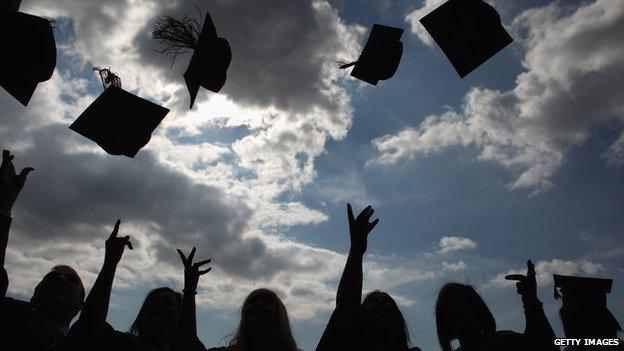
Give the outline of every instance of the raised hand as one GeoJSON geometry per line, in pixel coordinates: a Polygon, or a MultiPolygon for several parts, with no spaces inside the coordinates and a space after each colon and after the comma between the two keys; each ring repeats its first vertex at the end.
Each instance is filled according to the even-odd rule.
{"type": "Polygon", "coordinates": [[[120,224],[120,220],[118,219],[115,224],[112,232],[109,237],[105,242],[105,264],[117,265],[121,259],[126,245],[130,250],[134,249],[130,241],[130,236],[127,235],[122,237],[118,237],[119,228],[120,224]]]}
{"type": "Polygon", "coordinates": [[[28,174],[35,169],[31,167],[26,167],[17,175],[12,161],[15,157],[7,150],[3,150],[3,156],[2,163],[0,167],[0,210],[6,211],[10,212],[16,199],[24,185],[28,174]]]}
{"type": "Polygon", "coordinates": [[[537,294],[537,288],[535,267],[531,260],[527,260],[527,275],[515,274],[505,276],[505,280],[511,280],[518,281],[516,284],[517,292],[522,296],[522,300],[524,304],[538,301],[537,294]]]}
{"type": "Polygon", "coordinates": [[[211,262],[211,259],[204,260],[199,262],[193,263],[193,258],[196,251],[196,247],[193,247],[188,257],[188,259],[181,250],[177,248],[177,251],[180,257],[184,267],[184,275],[185,279],[184,286],[184,292],[195,293],[197,288],[198,282],[200,276],[207,273],[211,271],[212,267],[202,270],[198,269],[202,266],[211,262]]]}
{"type": "Polygon", "coordinates": [[[374,211],[370,205],[367,207],[355,218],[350,204],[347,204],[347,208],[349,225],[349,229],[351,245],[351,250],[357,253],[365,254],[367,247],[367,239],[368,235],[380,220],[376,219],[369,223],[369,221],[374,212],[374,211]]]}

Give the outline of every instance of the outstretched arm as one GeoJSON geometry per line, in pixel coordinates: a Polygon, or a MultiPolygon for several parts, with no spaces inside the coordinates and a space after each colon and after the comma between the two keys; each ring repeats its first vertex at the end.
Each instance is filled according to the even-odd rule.
{"type": "Polygon", "coordinates": [[[8,150],[3,150],[3,156],[2,163],[0,167],[0,298],[4,298],[9,285],[8,275],[4,266],[10,228],[12,220],[11,215],[12,208],[19,194],[25,183],[27,175],[35,169],[31,167],[25,168],[17,175],[12,161],[14,157],[8,150]]]}
{"type": "Polygon", "coordinates": [[[199,277],[208,272],[213,268],[209,267],[200,271],[200,267],[211,262],[210,258],[199,262],[193,263],[193,258],[196,251],[194,246],[187,258],[181,250],[177,250],[184,266],[184,281],[183,298],[180,315],[177,328],[177,332],[175,340],[174,350],[179,351],[193,351],[202,349],[201,344],[198,340],[196,325],[196,311],[195,298],[199,277]]]}
{"type": "Polygon", "coordinates": [[[541,351],[560,350],[554,344],[555,334],[543,310],[542,303],[537,296],[537,288],[535,267],[530,259],[527,263],[527,275],[517,274],[505,276],[506,280],[517,280],[516,286],[518,294],[521,294],[525,314],[526,324],[524,334],[536,348],[536,350],[541,351]]]}
{"type": "Polygon", "coordinates": [[[340,282],[338,288],[336,300],[336,305],[337,309],[344,309],[350,311],[357,311],[361,302],[361,298],[363,281],[363,270],[362,272],[363,257],[367,248],[367,239],[368,235],[380,220],[369,221],[374,212],[370,205],[366,207],[355,219],[352,210],[351,205],[347,203],[347,211],[349,224],[350,244],[350,249],[340,282]]]}
{"type": "Polygon", "coordinates": [[[350,249],[338,288],[336,300],[336,308],[317,346],[316,351],[347,349],[353,344],[353,333],[361,300],[363,280],[363,256],[367,248],[367,236],[378,223],[378,219],[368,222],[375,211],[369,206],[365,209],[355,219],[350,204],[347,204],[350,240],[350,249]]]}
{"type": "Polygon", "coordinates": [[[94,284],[87,297],[79,319],[81,330],[84,336],[95,336],[103,334],[105,331],[106,321],[109,305],[112,286],[117,266],[123,254],[125,247],[132,249],[132,245],[129,240],[130,236],[118,237],[118,233],[121,220],[117,220],[113,230],[109,237],[105,243],[105,257],[103,265],[94,284]]]}

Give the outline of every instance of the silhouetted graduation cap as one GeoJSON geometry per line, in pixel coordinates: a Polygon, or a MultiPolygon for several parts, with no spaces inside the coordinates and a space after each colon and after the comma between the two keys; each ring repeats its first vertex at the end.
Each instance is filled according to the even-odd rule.
{"type": "Polygon", "coordinates": [[[114,155],[123,155],[133,158],[141,148],[147,144],[151,138],[151,134],[169,112],[169,110],[154,103],[141,98],[122,89],[117,76],[113,74],[111,78],[107,80],[105,75],[101,74],[106,89],[78,118],[69,128],[95,142],[108,153],[114,155]]]}
{"type": "Polygon", "coordinates": [[[562,297],[563,304],[572,303],[580,303],[587,306],[591,306],[605,308],[607,307],[607,294],[611,292],[612,284],[612,279],[592,278],[570,276],[558,275],[554,274],[554,287],[555,299],[562,297]],[[560,291],[556,290],[560,287],[560,291]]]}
{"type": "Polygon", "coordinates": [[[350,75],[373,85],[376,85],[379,80],[385,80],[391,78],[395,73],[400,62],[403,51],[403,46],[400,40],[404,30],[399,28],[377,24],[374,24],[369,37],[357,61],[340,66],[341,69],[347,68],[351,66],[355,66],[350,75]]]}
{"type": "Polygon", "coordinates": [[[0,41],[4,51],[0,56],[0,85],[10,94],[26,107],[38,84],[51,78],[56,64],[56,47],[51,22],[47,19],[23,13],[18,11],[20,0],[5,0],[0,2],[0,41]]]}
{"type": "Polygon", "coordinates": [[[221,90],[227,78],[226,73],[232,58],[231,51],[228,41],[225,39],[217,37],[216,29],[209,14],[207,12],[205,18],[201,33],[199,37],[198,47],[194,52],[187,69],[184,74],[185,81],[191,97],[190,107],[192,108],[200,86],[217,93],[221,90]]]}
{"type": "Polygon", "coordinates": [[[513,40],[503,27],[499,15],[492,6],[480,0],[449,0],[424,17],[420,21],[451,62],[462,79],[467,75],[512,42],[513,40]]]}
{"type": "Polygon", "coordinates": [[[183,76],[191,97],[190,108],[192,108],[200,86],[217,93],[221,90],[226,81],[226,73],[232,58],[231,49],[227,40],[223,38],[217,37],[216,29],[210,15],[206,13],[201,31],[196,21],[185,16],[184,20],[178,20],[168,16],[159,17],[154,27],[153,37],[166,47],[159,52],[172,56],[174,60],[176,56],[185,53],[189,49],[193,49],[193,55],[183,76]]]}

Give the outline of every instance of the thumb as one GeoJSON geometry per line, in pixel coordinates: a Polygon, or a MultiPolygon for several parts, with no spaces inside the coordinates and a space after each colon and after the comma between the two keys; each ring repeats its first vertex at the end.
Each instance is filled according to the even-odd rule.
{"type": "Polygon", "coordinates": [[[22,170],[18,176],[18,178],[20,186],[23,186],[29,173],[35,170],[31,167],[27,167],[23,169],[22,170]]]}
{"type": "Polygon", "coordinates": [[[131,250],[133,250],[133,247],[131,242],[130,241],[130,236],[128,235],[124,237],[124,244],[131,250]]]}

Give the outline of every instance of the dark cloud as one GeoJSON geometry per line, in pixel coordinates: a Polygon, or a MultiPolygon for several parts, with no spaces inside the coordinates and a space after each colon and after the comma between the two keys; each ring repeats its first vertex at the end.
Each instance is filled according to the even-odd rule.
{"type": "MultiPolygon", "coordinates": [[[[327,4],[321,1],[284,0],[268,1],[220,1],[198,4],[203,11],[209,11],[217,29],[218,34],[229,41],[233,54],[226,85],[222,91],[240,103],[264,107],[272,106],[287,110],[306,110],[316,105],[332,110],[340,108],[331,97],[319,93],[326,88],[324,66],[345,47],[345,33],[339,24],[339,18],[327,4]]],[[[170,80],[183,83],[182,74],[186,68],[191,55],[179,56],[171,70],[169,59],[155,51],[159,45],[150,37],[155,16],[139,31],[132,44],[137,49],[143,63],[151,64],[170,80]]],[[[198,18],[199,14],[192,1],[177,2],[173,7],[162,7],[160,15],[168,15],[178,18],[188,16],[198,18]]],[[[184,99],[184,104],[188,103],[186,94],[175,94],[184,99]]]]}

